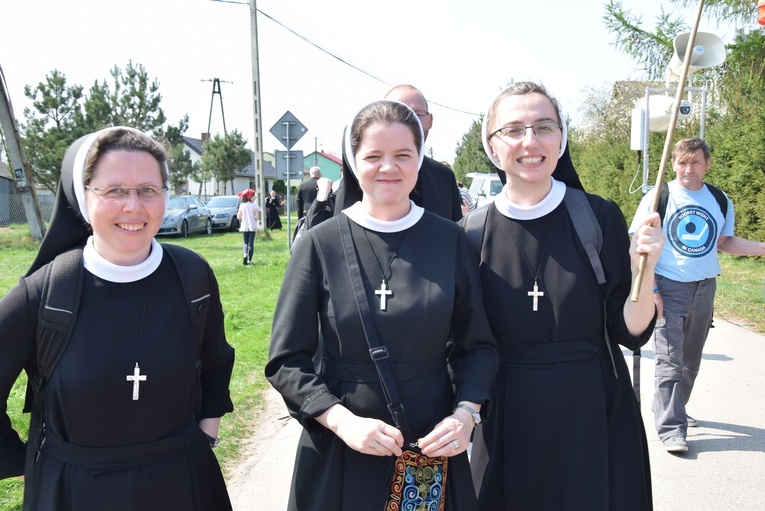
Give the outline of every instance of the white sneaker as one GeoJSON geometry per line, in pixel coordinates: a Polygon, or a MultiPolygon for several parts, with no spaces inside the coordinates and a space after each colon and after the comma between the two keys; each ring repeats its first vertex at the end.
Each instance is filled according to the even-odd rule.
{"type": "Polygon", "coordinates": [[[684,438],[680,437],[671,437],[664,440],[663,443],[667,451],[671,453],[683,453],[688,451],[688,446],[684,438]]]}
{"type": "Polygon", "coordinates": [[[690,427],[696,427],[699,425],[698,424],[697,420],[689,415],[687,415],[687,426],[690,427]]]}

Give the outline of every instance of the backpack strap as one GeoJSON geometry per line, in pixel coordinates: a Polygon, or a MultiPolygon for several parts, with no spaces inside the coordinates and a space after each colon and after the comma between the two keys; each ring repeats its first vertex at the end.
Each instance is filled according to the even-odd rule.
{"type": "Polygon", "coordinates": [[[596,217],[583,191],[577,188],[573,188],[567,186],[564,197],[565,204],[581,243],[587,254],[594,272],[595,272],[599,284],[604,285],[606,281],[601,260],[599,255],[603,244],[603,237],[601,229],[596,217]]]}
{"type": "Polygon", "coordinates": [[[480,263],[481,250],[485,231],[485,227],[488,216],[488,209],[492,204],[488,204],[468,212],[464,217],[462,221],[468,242],[474,253],[476,261],[480,263]]]}
{"type": "Polygon", "coordinates": [[[82,290],[84,271],[82,260],[82,248],[77,248],[57,256],[48,266],[44,280],[38,313],[36,365],[28,371],[28,381],[24,412],[31,412],[25,463],[25,502],[31,502],[34,476],[34,468],[44,436],[45,424],[42,415],[45,395],[44,388],[45,383],[50,377],[64,352],[72,334],[76,321],[82,290]]]}
{"type": "MultiPolygon", "coordinates": [[[[724,218],[727,218],[728,200],[723,191],[717,187],[708,183],[704,183],[717,202],[724,218]]],[[[661,186],[659,200],[657,206],[657,210],[660,215],[662,226],[664,223],[664,219],[666,215],[666,211],[669,197],[669,192],[668,183],[664,182],[661,186]]]]}
{"type": "Polygon", "coordinates": [[[723,218],[727,217],[728,204],[728,200],[723,191],[717,187],[711,184],[705,183],[708,189],[712,194],[717,202],[722,212],[723,218]]]}
{"type": "Polygon", "coordinates": [[[200,254],[176,245],[168,244],[162,244],[163,250],[167,252],[174,264],[180,278],[192,322],[193,322],[197,344],[197,355],[201,354],[201,350],[206,324],[208,310],[211,297],[211,281],[208,266],[200,254]]]}
{"type": "MultiPolygon", "coordinates": [[[[201,353],[205,331],[212,289],[209,267],[198,253],[177,245],[163,244],[163,249],[170,257],[175,267],[182,285],[195,335],[197,359],[196,367],[198,378],[201,373],[201,353]]],[[[198,413],[201,409],[201,393],[198,392],[196,405],[198,413]]]]}

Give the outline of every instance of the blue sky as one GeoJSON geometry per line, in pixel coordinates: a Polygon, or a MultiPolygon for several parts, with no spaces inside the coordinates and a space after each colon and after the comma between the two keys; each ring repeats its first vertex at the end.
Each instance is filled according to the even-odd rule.
{"type": "MultiPolygon", "coordinates": [[[[379,3],[360,0],[258,0],[257,8],[326,50],[382,80],[377,80],[324,53],[265,16],[258,14],[263,150],[271,152],[284,149],[268,130],[289,109],[309,130],[293,149],[312,152],[315,147],[338,155],[342,129],[359,107],[384,95],[393,83],[410,83],[424,91],[435,119],[428,143],[435,159],[453,161],[455,147],[476,117],[503,86],[512,81],[531,79],[543,82],[560,101],[575,124],[584,87],[604,87],[618,80],[645,78],[633,61],[616,51],[602,21],[606,3],[596,0],[476,0],[470,3],[454,0],[388,0],[379,3]]],[[[70,85],[83,85],[87,91],[94,81],[106,80],[115,64],[123,70],[129,61],[143,65],[151,78],[159,80],[165,114],[173,124],[186,113],[191,118],[188,136],[199,137],[210,121],[211,132],[223,133],[219,95],[215,95],[211,110],[212,78],[220,78],[226,129],[238,129],[252,145],[254,131],[251,76],[251,31],[248,5],[204,0],[134,0],[118,3],[95,0],[0,0],[3,23],[0,32],[0,59],[17,118],[23,121],[23,108],[29,105],[23,94],[24,85],[37,85],[55,68],[64,73],[70,85]]],[[[680,9],[670,2],[623,0],[624,7],[642,16],[645,28],[653,29],[660,5],[683,16],[690,26],[695,8],[680,9]]],[[[703,23],[699,30],[717,33],[730,43],[730,37],[703,23]]]]}

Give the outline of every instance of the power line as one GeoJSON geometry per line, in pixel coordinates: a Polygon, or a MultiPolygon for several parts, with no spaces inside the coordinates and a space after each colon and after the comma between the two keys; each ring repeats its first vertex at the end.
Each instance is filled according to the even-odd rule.
{"type": "MultiPolygon", "coordinates": [[[[343,64],[365,75],[390,87],[394,87],[394,84],[350,62],[331,51],[317,44],[268,14],[256,8],[257,12],[261,14],[284,29],[326,54],[337,60],[343,64]]],[[[436,105],[456,112],[474,116],[480,116],[481,114],[460,109],[438,102],[434,100],[428,99],[428,103],[436,105]]],[[[223,3],[250,4],[246,2],[236,2],[228,0],[210,0],[223,3]]]]}

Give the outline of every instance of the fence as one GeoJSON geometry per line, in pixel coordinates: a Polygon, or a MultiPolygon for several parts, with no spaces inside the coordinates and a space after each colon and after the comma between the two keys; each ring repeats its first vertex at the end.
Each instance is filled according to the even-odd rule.
{"type": "MultiPolygon", "coordinates": [[[[0,226],[7,226],[11,224],[24,224],[28,223],[26,214],[21,194],[0,194],[0,226]]],[[[43,218],[47,222],[49,222],[52,214],[54,201],[54,195],[48,191],[37,191],[38,201],[43,218]]]]}

